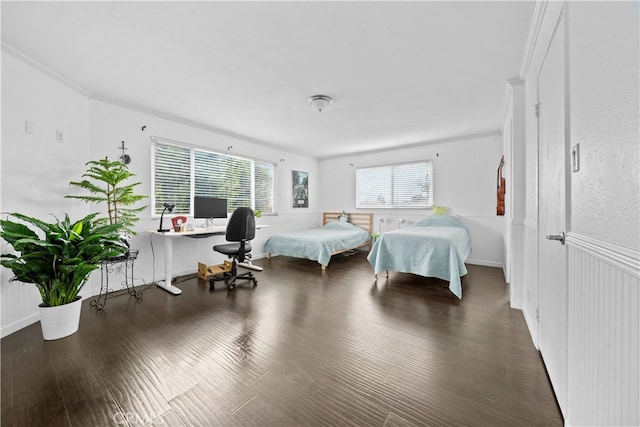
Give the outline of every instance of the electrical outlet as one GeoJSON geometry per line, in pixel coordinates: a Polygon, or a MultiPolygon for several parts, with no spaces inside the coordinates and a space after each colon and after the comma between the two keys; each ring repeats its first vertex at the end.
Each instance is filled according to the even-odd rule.
{"type": "Polygon", "coordinates": [[[115,272],[118,274],[122,274],[124,273],[123,266],[121,265],[117,265],[115,268],[115,272]]]}
{"type": "Polygon", "coordinates": [[[64,141],[64,135],[63,131],[59,130],[56,130],[56,141],[59,143],[63,143],[64,141]]]}

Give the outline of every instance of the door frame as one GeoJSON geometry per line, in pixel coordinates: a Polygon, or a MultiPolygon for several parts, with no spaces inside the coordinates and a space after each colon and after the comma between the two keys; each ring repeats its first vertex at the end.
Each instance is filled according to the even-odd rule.
{"type": "MultiPolygon", "coordinates": [[[[568,72],[568,31],[564,6],[556,18],[551,36],[546,47],[539,69],[535,77],[536,85],[536,110],[541,105],[539,77],[543,70],[551,47],[559,31],[563,31],[563,52],[562,56],[563,66],[563,109],[564,144],[563,149],[564,155],[563,164],[564,186],[564,230],[545,230],[541,222],[541,207],[545,205],[541,201],[545,196],[541,187],[541,173],[544,157],[541,152],[541,139],[540,114],[544,114],[543,107],[541,113],[536,115],[537,159],[536,171],[537,189],[537,231],[536,235],[537,243],[537,291],[536,330],[535,342],[542,357],[540,318],[541,293],[542,281],[540,273],[542,258],[541,254],[542,248],[541,242],[550,231],[554,233],[562,231],[567,234],[570,229],[571,196],[570,185],[571,174],[570,155],[569,91],[568,72]]],[[[565,419],[567,419],[569,402],[568,389],[569,380],[567,367],[564,386],[566,394],[558,400],[558,390],[554,389],[557,401],[565,419]]],[[[560,266],[563,270],[564,279],[568,287],[568,274],[569,268],[567,255],[564,260],[564,265],[560,266]]],[[[565,336],[569,340],[568,295],[565,310],[567,317],[565,336]]],[[[564,357],[568,366],[569,357],[567,352],[564,357]]]]}

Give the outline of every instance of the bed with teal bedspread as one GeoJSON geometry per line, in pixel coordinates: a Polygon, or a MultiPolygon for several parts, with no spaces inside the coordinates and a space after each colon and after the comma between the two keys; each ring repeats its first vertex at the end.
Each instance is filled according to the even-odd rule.
{"type": "Polygon", "coordinates": [[[371,238],[370,233],[357,225],[341,221],[330,221],[321,227],[299,231],[275,234],[267,239],[264,246],[265,252],[274,255],[282,255],[318,261],[323,267],[327,266],[333,254],[358,247],[368,243],[371,238]]]}
{"type": "Polygon", "coordinates": [[[373,267],[376,275],[384,270],[389,270],[420,275],[427,277],[434,277],[449,281],[449,288],[458,298],[462,298],[462,290],[460,277],[466,275],[467,271],[464,263],[471,251],[471,238],[467,229],[457,217],[443,215],[433,215],[427,217],[415,224],[401,229],[383,233],[376,241],[367,259],[373,267]]]}

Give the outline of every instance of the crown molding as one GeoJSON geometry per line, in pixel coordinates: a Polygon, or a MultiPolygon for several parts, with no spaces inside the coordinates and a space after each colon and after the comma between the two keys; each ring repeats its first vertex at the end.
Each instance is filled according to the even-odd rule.
{"type": "Polygon", "coordinates": [[[528,31],[527,38],[518,76],[512,77],[506,80],[505,88],[505,97],[502,116],[502,120],[500,124],[500,131],[504,132],[505,121],[508,116],[511,102],[512,102],[512,87],[520,84],[524,84],[530,67],[535,50],[535,47],[538,39],[547,5],[548,0],[537,0],[534,5],[528,31]]]}
{"type": "Polygon", "coordinates": [[[90,99],[138,112],[185,125],[226,136],[232,138],[266,147],[282,152],[297,154],[304,157],[314,158],[308,154],[285,147],[259,140],[246,136],[228,131],[178,116],[152,109],[139,105],[131,103],[118,99],[105,96],[97,93],[94,93],[89,96],[90,99]]]}
{"type": "Polygon", "coordinates": [[[1,46],[2,52],[6,53],[10,55],[34,69],[42,73],[82,95],[88,98],[91,96],[91,92],[78,85],[60,74],[47,67],[10,45],[4,41],[2,41],[1,46]]]}
{"type": "Polygon", "coordinates": [[[338,154],[319,158],[319,160],[328,160],[332,159],[357,156],[405,149],[416,148],[436,144],[463,141],[473,139],[503,135],[500,129],[499,129],[476,133],[445,138],[399,145],[395,146],[365,151],[338,154]]]}
{"type": "Polygon", "coordinates": [[[282,152],[290,153],[318,160],[306,153],[245,136],[177,116],[144,107],[89,91],[60,74],[45,66],[12,46],[4,41],[2,41],[1,46],[2,52],[7,53],[35,70],[40,72],[87,98],[147,114],[160,118],[173,121],[178,123],[216,133],[239,140],[256,144],[282,152]]]}
{"type": "Polygon", "coordinates": [[[520,80],[526,80],[535,50],[542,25],[544,16],[548,5],[548,0],[536,0],[529,27],[527,40],[519,73],[520,80]]]}

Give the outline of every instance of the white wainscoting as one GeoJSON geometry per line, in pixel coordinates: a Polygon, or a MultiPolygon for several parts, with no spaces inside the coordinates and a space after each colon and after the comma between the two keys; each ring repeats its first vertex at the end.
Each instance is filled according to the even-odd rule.
{"type": "Polygon", "coordinates": [[[16,282],[8,283],[7,280],[13,276],[12,272],[3,268],[5,270],[2,275],[0,297],[5,302],[2,306],[0,336],[4,337],[36,322],[39,321],[38,306],[42,301],[35,285],[16,282]]]}
{"type": "Polygon", "coordinates": [[[605,426],[640,425],[639,409],[640,405],[640,290],[640,257],[636,251],[570,232],[567,237],[569,272],[569,344],[568,350],[569,388],[569,399],[567,425],[600,425],[605,426]]]}
{"type": "Polygon", "coordinates": [[[538,306],[538,233],[537,222],[527,219],[524,222],[523,233],[522,258],[522,295],[523,299],[522,306],[523,314],[534,345],[538,349],[538,323],[536,314],[538,306]]]}
{"type": "Polygon", "coordinates": [[[465,263],[500,268],[504,268],[505,252],[503,234],[504,222],[505,220],[503,216],[497,216],[493,214],[471,213],[456,214],[468,229],[471,235],[472,241],[471,253],[465,263]]]}

